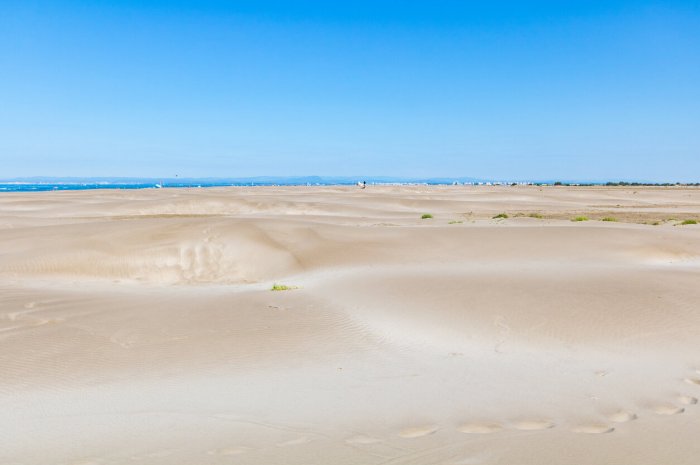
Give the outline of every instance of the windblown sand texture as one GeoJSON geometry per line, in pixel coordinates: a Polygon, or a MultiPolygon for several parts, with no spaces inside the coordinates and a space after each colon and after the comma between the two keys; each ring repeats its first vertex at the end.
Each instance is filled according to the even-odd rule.
{"type": "Polygon", "coordinates": [[[477,464],[494,465],[696,465],[700,457],[700,225],[679,225],[684,219],[700,219],[700,189],[685,188],[369,186],[364,191],[353,187],[275,187],[19,193],[0,195],[0,461],[4,465],[200,464],[321,465],[477,464]],[[274,282],[298,288],[271,292],[274,282]],[[571,222],[578,215],[591,221],[571,222]]]}

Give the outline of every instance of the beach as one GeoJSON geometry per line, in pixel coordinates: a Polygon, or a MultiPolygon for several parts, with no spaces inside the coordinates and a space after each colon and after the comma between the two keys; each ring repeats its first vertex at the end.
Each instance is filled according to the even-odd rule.
{"type": "Polygon", "coordinates": [[[697,464],[700,446],[700,224],[700,187],[522,186],[367,186],[366,190],[351,186],[234,187],[5,193],[0,196],[0,463],[8,465],[197,464],[356,464],[620,465],[697,464]]]}

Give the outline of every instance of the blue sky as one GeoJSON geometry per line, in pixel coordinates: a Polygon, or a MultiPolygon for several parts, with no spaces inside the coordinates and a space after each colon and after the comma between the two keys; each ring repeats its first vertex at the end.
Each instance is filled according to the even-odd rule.
{"type": "Polygon", "coordinates": [[[336,175],[467,176],[503,179],[524,179],[700,181],[700,2],[462,1],[197,1],[5,1],[0,6],[0,176],[173,176],[336,175]]]}

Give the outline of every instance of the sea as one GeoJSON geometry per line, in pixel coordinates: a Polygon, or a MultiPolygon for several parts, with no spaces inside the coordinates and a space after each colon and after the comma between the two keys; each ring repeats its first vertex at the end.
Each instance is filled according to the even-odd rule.
{"type": "MultiPolygon", "coordinates": [[[[349,186],[364,182],[367,186],[376,185],[483,185],[488,186],[533,185],[559,185],[563,182],[546,180],[530,181],[497,181],[468,178],[438,178],[416,179],[385,177],[328,178],[314,176],[310,177],[269,177],[226,179],[190,179],[184,180],[131,179],[125,180],[83,179],[77,180],[73,178],[69,180],[48,178],[25,180],[0,180],[0,194],[7,192],[74,191],[78,190],[117,189],[199,188],[234,186],[349,186]]],[[[668,186],[689,186],[700,187],[700,183],[672,183],[608,182],[601,181],[586,182],[566,181],[563,185],[576,186],[609,185],[616,186],[641,186],[645,185],[668,186]]]]}
{"type": "Polygon", "coordinates": [[[8,182],[6,183],[0,182],[0,192],[17,192],[50,191],[84,190],[107,189],[136,189],[159,188],[181,188],[204,187],[226,186],[237,185],[251,185],[249,184],[233,184],[229,183],[225,184],[199,183],[171,183],[149,182],[108,183],[97,182],[91,183],[56,183],[46,182],[36,183],[8,182]]]}
{"type": "Polygon", "coordinates": [[[270,177],[215,179],[208,178],[204,179],[160,179],[116,178],[112,179],[100,178],[35,178],[0,180],[0,192],[70,191],[75,190],[113,189],[183,188],[197,188],[231,186],[319,186],[352,185],[365,182],[369,185],[437,185],[478,184],[478,180],[470,178],[437,178],[415,179],[388,177],[330,177],[307,176],[303,177],[270,177]]]}

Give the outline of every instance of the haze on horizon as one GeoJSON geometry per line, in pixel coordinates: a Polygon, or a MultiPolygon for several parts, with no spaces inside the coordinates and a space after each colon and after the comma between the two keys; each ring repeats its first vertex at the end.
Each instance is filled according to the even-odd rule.
{"type": "Polygon", "coordinates": [[[700,4],[692,1],[646,2],[557,2],[359,1],[336,3],[313,1],[118,1],[110,2],[9,0],[0,9],[0,177],[48,176],[219,177],[323,175],[462,176],[497,179],[640,180],[694,182],[700,178],[700,4]]]}

